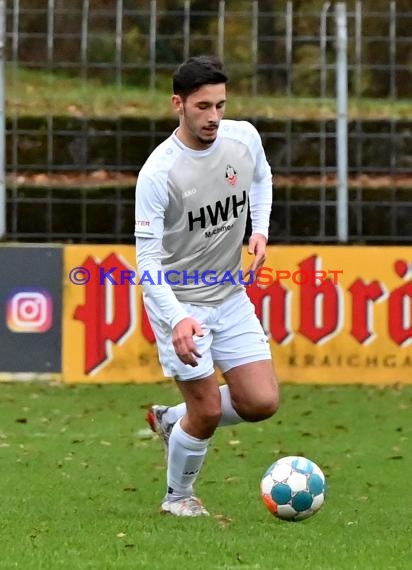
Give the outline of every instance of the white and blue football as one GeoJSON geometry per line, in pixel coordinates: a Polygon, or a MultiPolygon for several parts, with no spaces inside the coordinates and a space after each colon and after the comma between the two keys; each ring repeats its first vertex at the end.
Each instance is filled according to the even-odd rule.
{"type": "Polygon", "coordinates": [[[291,521],[299,521],[310,517],[319,511],[325,500],[326,486],[325,476],[319,466],[308,458],[296,456],[288,456],[275,461],[267,470],[261,480],[260,489],[263,502],[272,514],[281,519],[291,521]]]}

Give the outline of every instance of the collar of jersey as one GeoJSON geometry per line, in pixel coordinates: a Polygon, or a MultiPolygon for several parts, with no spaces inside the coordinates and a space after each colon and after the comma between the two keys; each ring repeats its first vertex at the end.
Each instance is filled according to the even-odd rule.
{"type": "Polygon", "coordinates": [[[206,156],[215,150],[220,143],[220,139],[219,135],[208,149],[202,150],[198,150],[192,149],[188,147],[181,142],[176,135],[177,128],[172,135],[172,139],[176,145],[187,153],[197,157],[206,156]]]}

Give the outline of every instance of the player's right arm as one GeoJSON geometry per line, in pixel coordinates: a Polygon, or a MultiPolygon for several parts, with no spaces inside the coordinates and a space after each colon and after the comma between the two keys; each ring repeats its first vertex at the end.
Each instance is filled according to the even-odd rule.
{"type": "Polygon", "coordinates": [[[200,357],[193,339],[193,335],[201,336],[203,334],[199,323],[188,314],[177,299],[171,287],[166,281],[162,270],[161,259],[162,238],[164,229],[164,217],[168,202],[167,191],[155,186],[152,181],[141,173],[136,184],[135,219],[136,254],[137,266],[141,284],[146,295],[151,298],[158,308],[163,318],[172,330],[172,340],[176,353],[181,361],[192,366],[197,366],[196,357],[200,357]]]}

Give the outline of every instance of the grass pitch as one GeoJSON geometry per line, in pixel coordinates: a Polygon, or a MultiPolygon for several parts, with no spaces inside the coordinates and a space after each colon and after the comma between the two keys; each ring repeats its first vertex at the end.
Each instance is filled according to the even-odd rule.
{"type": "Polygon", "coordinates": [[[147,434],[144,418],[145,407],[154,402],[173,404],[180,400],[172,384],[57,387],[35,384],[0,384],[0,543],[1,547],[0,568],[49,569],[123,569],[180,570],[188,568],[222,570],[291,570],[302,568],[333,570],[403,570],[412,568],[411,479],[412,467],[412,387],[391,388],[282,385],[281,410],[268,422],[223,428],[216,433],[196,490],[212,514],[211,518],[183,519],[159,515],[158,509],[164,491],[165,467],[161,442],[147,434]],[[287,455],[304,455],[314,460],[325,472],[329,489],[326,503],[315,517],[296,524],[276,520],[265,508],[259,497],[259,481],[266,468],[277,458],[287,455]]]}

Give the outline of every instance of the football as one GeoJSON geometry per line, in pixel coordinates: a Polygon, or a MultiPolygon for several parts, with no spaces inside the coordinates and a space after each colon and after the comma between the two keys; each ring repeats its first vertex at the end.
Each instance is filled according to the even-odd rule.
{"type": "Polygon", "coordinates": [[[261,479],[260,490],[263,501],[269,511],[278,518],[290,521],[298,521],[306,519],[317,513],[325,501],[326,484],[325,477],[318,465],[309,459],[297,456],[288,456],[275,461],[267,470],[261,479]]]}

